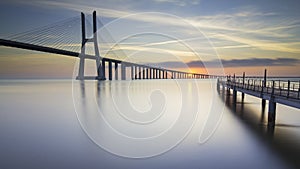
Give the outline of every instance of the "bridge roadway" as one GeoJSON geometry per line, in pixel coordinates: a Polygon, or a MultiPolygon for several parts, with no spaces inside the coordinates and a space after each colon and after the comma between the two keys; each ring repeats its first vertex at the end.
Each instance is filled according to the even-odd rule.
{"type": "MultiPolygon", "coordinates": [[[[152,66],[134,63],[114,59],[110,58],[105,58],[101,57],[102,65],[106,65],[104,64],[108,61],[109,80],[112,80],[112,61],[115,65],[115,69],[118,70],[118,64],[121,64],[121,79],[124,80],[126,79],[125,67],[131,67],[131,73],[132,79],[167,79],[169,73],[169,77],[176,79],[190,78],[197,79],[211,78],[215,78],[218,76],[204,74],[192,73],[185,72],[181,71],[171,70],[163,68],[154,67],[152,66]]],[[[4,46],[30,50],[43,52],[68,56],[75,57],[79,58],[80,53],[59,49],[43,46],[14,41],[2,39],[0,39],[0,45],[4,46]]],[[[96,60],[97,58],[96,56],[85,54],[85,59],[91,59],[96,60]]],[[[117,71],[115,71],[115,79],[118,79],[117,71]]],[[[103,66],[103,70],[105,73],[105,66],[103,66]]],[[[88,80],[92,77],[87,77],[88,80]]],[[[91,79],[97,79],[96,78],[91,79]]]]}

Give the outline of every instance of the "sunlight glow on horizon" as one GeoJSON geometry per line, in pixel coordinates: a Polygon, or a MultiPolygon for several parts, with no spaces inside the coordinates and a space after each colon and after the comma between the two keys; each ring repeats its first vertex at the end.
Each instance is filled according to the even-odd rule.
{"type": "MultiPolygon", "coordinates": [[[[25,8],[32,8],[33,12],[37,12],[43,9],[48,16],[54,15],[53,10],[77,13],[79,17],[79,11],[90,13],[95,9],[102,20],[103,24],[108,24],[107,31],[111,32],[112,39],[116,40],[120,39],[124,35],[131,35],[135,27],[145,31],[148,27],[154,25],[153,32],[172,32],[180,37],[179,41],[168,37],[142,36],[129,39],[120,44],[120,48],[110,49],[110,41],[100,42],[100,51],[103,56],[108,49],[116,53],[110,56],[121,58],[132,57],[139,62],[148,62],[152,64],[163,62],[173,62],[180,61],[186,64],[190,62],[199,60],[205,62],[213,61],[212,53],[211,49],[214,48],[219,55],[220,59],[228,62],[224,68],[226,74],[240,73],[245,71],[252,75],[260,75],[264,68],[268,68],[271,75],[294,76],[300,76],[299,72],[300,62],[299,58],[300,50],[300,31],[299,33],[300,22],[298,18],[292,16],[297,16],[297,11],[294,5],[289,5],[292,9],[286,11],[280,8],[280,4],[269,9],[267,5],[256,5],[250,1],[237,6],[233,3],[223,4],[223,2],[204,1],[197,1],[197,3],[192,3],[188,1],[183,1],[179,3],[168,1],[162,3],[154,1],[142,1],[136,6],[129,0],[117,3],[124,4],[124,6],[115,6],[117,2],[113,0],[105,3],[100,3],[89,1],[84,2],[76,0],[71,4],[65,0],[59,2],[50,0],[41,2],[33,0],[22,2],[18,0],[9,3],[7,2],[3,7],[14,9],[16,5],[22,4],[25,6],[11,16],[11,20],[18,18],[22,19],[35,18],[39,19],[39,15],[23,15],[25,8]],[[130,16],[114,30],[114,27],[108,27],[120,17],[125,17],[130,16]],[[190,51],[179,45],[178,41],[185,43],[189,43],[200,57],[196,57],[194,51],[190,51]],[[191,24],[196,28],[203,32],[203,36],[207,37],[213,46],[209,46],[209,42],[203,37],[199,37],[195,29],[186,24],[191,24]],[[247,66],[231,66],[230,62],[237,64],[237,60],[242,61],[242,60],[249,61],[247,66]],[[292,60],[280,63],[269,63],[269,59],[281,61],[286,58],[292,60]],[[180,22],[174,17],[169,17],[169,15],[175,14],[187,22],[180,22]],[[262,59],[258,61],[265,62],[258,64],[252,62],[253,58],[262,59]],[[216,4],[222,4],[226,10],[220,10],[216,4]],[[162,13],[167,15],[154,15],[151,11],[162,13]],[[212,5],[206,9],[204,5],[212,5]],[[136,15],[141,12],[141,15],[136,15]]],[[[27,72],[30,72],[30,76],[36,77],[49,76],[67,77],[73,67],[75,62],[65,58],[43,53],[38,53],[30,54],[30,52],[17,49],[8,49],[4,47],[0,47],[0,60],[2,67],[0,73],[0,77],[13,76],[17,77],[22,76],[27,72]],[[62,72],[54,71],[51,73],[46,73],[42,70],[50,70],[61,69],[61,66],[65,67],[62,72]],[[43,56],[39,58],[33,59],[37,56],[43,56]],[[73,63],[68,65],[64,63],[73,63]],[[40,58],[48,58],[44,60],[40,58]]],[[[207,71],[202,67],[190,66],[190,70],[175,66],[173,69],[197,73],[204,73],[207,71]]],[[[2,20],[8,21],[7,14],[9,10],[2,10],[1,15],[2,20]]],[[[9,23],[6,24],[17,28],[18,21],[9,23]]],[[[67,48],[71,44],[66,44],[67,48]]],[[[1,35],[6,32],[0,32],[1,35]]]]}

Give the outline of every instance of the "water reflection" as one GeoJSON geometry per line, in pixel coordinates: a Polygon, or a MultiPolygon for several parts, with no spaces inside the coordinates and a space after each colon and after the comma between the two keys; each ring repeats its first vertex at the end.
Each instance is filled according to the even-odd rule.
{"type": "MultiPolygon", "coordinates": [[[[1,110],[0,117],[0,157],[2,157],[0,168],[130,168],[134,169],[171,168],[177,169],[188,168],[265,168],[280,169],[289,167],[283,159],[277,156],[272,148],[259,139],[259,135],[255,135],[243,125],[249,114],[247,110],[251,110],[251,106],[261,106],[254,101],[247,97],[244,103],[243,120],[238,120],[240,115],[241,104],[237,102],[236,113],[230,113],[228,107],[224,107],[224,113],[216,131],[205,144],[199,144],[199,135],[204,128],[211,107],[221,107],[224,103],[221,97],[214,93],[215,87],[205,80],[197,81],[199,90],[195,89],[192,81],[186,80],[179,81],[183,92],[179,92],[178,88],[169,81],[136,81],[130,91],[133,99],[138,101],[143,106],[136,105],[137,110],[151,111],[151,97],[141,100],[141,96],[148,96],[150,89],[159,86],[166,92],[165,97],[171,96],[173,104],[167,105],[168,115],[157,128],[146,128],[141,124],[132,124],[131,128],[126,127],[118,128],[122,132],[134,131],[129,134],[149,135],[163,127],[168,126],[169,122],[176,118],[178,93],[187,101],[180,115],[188,116],[177,122],[172,134],[163,138],[164,143],[157,140],[151,140],[148,147],[132,144],[125,140],[120,143],[119,137],[112,137],[113,133],[107,132],[109,129],[106,122],[102,117],[111,118],[119,125],[125,122],[110,105],[114,104],[108,100],[116,96],[123,98],[122,92],[126,86],[126,82],[120,82],[75,81],[73,90],[69,90],[73,84],[69,81],[57,81],[53,80],[43,81],[21,81],[0,81],[0,104],[1,110]],[[184,131],[182,127],[189,125],[195,120],[191,115],[192,109],[196,104],[199,114],[191,131],[180,144],[166,153],[151,158],[139,159],[123,158],[108,152],[94,144],[87,136],[83,129],[91,129],[93,136],[102,136],[97,138],[114,144],[115,148],[129,152],[141,150],[151,150],[168,144],[184,131]],[[106,114],[99,114],[99,108],[107,110],[106,114]],[[86,128],[81,128],[76,115],[80,118],[80,122],[84,124],[86,128]],[[74,103],[77,111],[81,111],[80,115],[74,112],[74,103]]],[[[287,123],[282,122],[280,127],[276,126],[273,140],[277,141],[280,130],[285,129],[281,134],[294,129],[297,127],[283,127],[287,123]]],[[[293,146],[297,150],[297,145],[284,142],[282,147],[293,146]]],[[[260,121],[260,113],[258,113],[258,121],[260,121]]]]}
{"type": "Polygon", "coordinates": [[[79,120],[84,130],[91,139],[94,142],[100,147],[114,154],[127,157],[138,158],[157,155],[169,150],[181,142],[187,135],[190,131],[196,119],[198,111],[198,89],[196,83],[192,81],[188,82],[182,81],[148,81],[146,86],[145,82],[137,81],[85,81],[81,81],[78,89],[76,81],[74,84],[74,96],[76,112],[79,120]],[[137,147],[132,150],[133,146],[137,147]],[[155,146],[152,142],[156,142],[155,146]]]}
{"type": "MultiPolygon", "coordinates": [[[[243,124],[259,138],[265,142],[268,147],[276,152],[281,156],[291,163],[294,167],[298,168],[300,167],[300,163],[298,159],[300,155],[300,146],[298,136],[299,138],[299,129],[300,125],[284,124],[278,124],[279,118],[276,125],[268,125],[266,115],[267,117],[267,104],[263,102],[259,99],[246,95],[244,100],[241,99],[241,96],[238,96],[238,100],[235,104],[233,101],[233,97],[230,93],[230,91],[225,92],[220,92],[220,97],[226,104],[226,105],[237,118],[241,120],[242,124],[243,124]]],[[[288,112],[290,111],[292,112],[299,113],[299,110],[290,109],[289,107],[278,105],[284,110],[288,112]]],[[[284,112],[277,112],[280,113],[286,113],[284,112]]]]}

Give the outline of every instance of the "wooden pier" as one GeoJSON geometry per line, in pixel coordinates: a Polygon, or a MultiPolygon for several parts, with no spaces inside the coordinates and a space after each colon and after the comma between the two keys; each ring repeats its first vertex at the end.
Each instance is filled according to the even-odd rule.
{"type": "Polygon", "coordinates": [[[242,102],[246,94],[263,99],[262,100],[262,106],[264,107],[266,103],[266,100],[268,100],[268,125],[275,125],[276,113],[276,105],[277,103],[296,108],[300,109],[300,81],[284,80],[277,80],[267,79],[267,71],[265,70],[264,77],[245,77],[245,72],[242,77],[230,76],[219,78],[218,77],[217,86],[218,93],[223,92],[227,90],[229,94],[232,89],[233,97],[233,101],[236,105],[237,96],[237,92],[242,92],[242,102]]]}

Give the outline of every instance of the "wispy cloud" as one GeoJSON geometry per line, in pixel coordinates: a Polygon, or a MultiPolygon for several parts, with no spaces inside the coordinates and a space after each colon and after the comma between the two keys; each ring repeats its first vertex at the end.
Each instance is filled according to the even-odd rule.
{"type": "MultiPolygon", "coordinates": [[[[230,35],[221,34],[217,34],[210,37],[222,39],[224,40],[236,42],[240,44],[245,44],[243,45],[238,45],[235,47],[254,47],[263,50],[276,51],[280,52],[295,53],[299,54],[300,52],[300,42],[278,42],[269,40],[265,40],[250,38],[251,37],[245,38],[240,36],[230,35]]],[[[218,48],[224,48],[229,47],[227,46],[222,46],[218,48]]],[[[229,46],[232,47],[232,48],[235,46],[229,46]]]]}
{"type": "Polygon", "coordinates": [[[196,5],[200,3],[200,0],[154,0],[154,2],[159,3],[166,3],[175,5],[180,6],[192,5],[196,5]]]}
{"type": "MultiPolygon", "coordinates": [[[[269,13],[271,12],[263,13],[251,8],[246,8],[245,11],[239,11],[231,13],[223,13],[210,16],[205,16],[189,17],[183,18],[188,22],[206,32],[209,37],[217,39],[240,43],[235,46],[238,47],[243,47],[249,46],[257,48],[261,50],[269,50],[296,53],[300,53],[297,39],[291,42],[290,39],[295,39],[294,35],[290,33],[290,29],[298,29],[300,26],[300,20],[281,20],[279,16],[275,13],[269,13]],[[278,17],[273,21],[269,21],[267,22],[262,18],[272,16],[278,17]],[[261,40],[263,39],[269,39],[267,40],[261,40]],[[278,42],[284,40],[284,42],[278,42]],[[289,40],[289,42],[285,42],[285,41],[289,40]],[[244,46],[239,45],[244,44],[244,46]]],[[[89,12],[95,9],[104,17],[116,18],[123,17],[127,15],[131,15],[136,13],[136,11],[124,10],[119,10],[97,7],[77,4],[75,3],[55,2],[51,1],[44,1],[43,4],[67,8],[72,10],[89,12]]],[[[128,18],[138,21],[159,24],[167,24],[177,26],[184,32],[185,31],[191,33],[193,32],[188,27],[190,26],[183,22],[178,22],[178,18],[174,18],[154,15],[145,13],[142,18],[140,17],[132,17],[128,18]]],[[[178,2],[175,0],[157,0],[157,2],[178,2]]],[[[219,46],[219,48],[228,48],[226,44],[225,46],[219,46]]],[[[230,47],[234,49],[234,46],[230,47]]]]}
{"type": "MultiPolygon", "coordinates": [[[[278,58],[274,59],[266,58],[250,58],[248,59],[239,59],[225,60],[221,60],[223,67],[244,67],[265,66],[295,66],[300,64],[300,60],[299,59],[289,58],[278,58]]],[[[186,63],[174,61],[166,62],[161,62],[156,65],[167,67],[174,68],[198,67],[196,68],[214,67],[219,66],[220,61],[216,60],[212,60],[214,61],[203,61],[205,62],[199,61],[191,61],[186,63]]]]}

